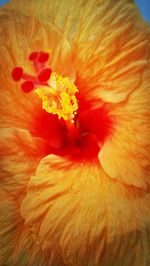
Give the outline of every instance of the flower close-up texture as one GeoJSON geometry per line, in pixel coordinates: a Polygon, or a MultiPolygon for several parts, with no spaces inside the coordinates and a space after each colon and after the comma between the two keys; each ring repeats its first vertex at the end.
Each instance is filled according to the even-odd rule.
{"type": "Polygon", "coordinates": [[[133,0],[12,0],[0,9],[0,266],[150,266],[150,102],[150,27],[147,22],[143,20],[137,7],[133,0]]]}

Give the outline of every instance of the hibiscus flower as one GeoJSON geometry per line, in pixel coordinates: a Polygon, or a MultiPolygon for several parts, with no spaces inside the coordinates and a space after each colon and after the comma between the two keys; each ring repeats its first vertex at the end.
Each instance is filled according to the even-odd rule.
{"type": "Polygon", "coordinates": [[[0,188],[0,265],[15,266],[101,266],[150,266],[150,162],[149,158],[150,150],[150,125],[149,121],[150,107],[150,92],[149,88],[150,78],[150,28],[142,19],[137,8],[132,0],[85,0],[71,1],[47,0],[31,1],[14,0],[0,10],[0,115],[0,165],[1,169],[0,188]]]}

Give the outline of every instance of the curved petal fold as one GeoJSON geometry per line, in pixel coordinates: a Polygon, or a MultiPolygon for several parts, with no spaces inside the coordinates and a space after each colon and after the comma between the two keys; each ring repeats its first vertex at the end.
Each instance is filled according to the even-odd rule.
{"type": "Polygon", "coordinates": [[[14,196],[16,198],[21,198],[25,195],[27,187],[29,181],[31,176],[36,172],[36,168],[40,161],[47,153],[46,148],[47,150],[46,143],[41,139],[32,137],[27,131],[19,129],[10,128],[0,129],[0,167],[1,171],[0,175],[1,187],[6,190],[9,194],[14,196]]]}
{"type": "Polygon", "coordinates": [[[60,258],[56,257],[54,251],[50,254],[42,252],[42,251],[38,243],[34,241],[30,231],[25,227],[24,222],[20,214],[19,203],[17,200],[4,190],[1,187],[0,192],[0,265],[8,265],[19,266],[17,265],[26,266],[24,265],[33,266],[41,266],[45,265],[46,266],[51,265],[61,266],[65,266],[62,264],[60,264],[60,258]]]}
{"type": "Polygon", "coordinates": [[[150,76],[147,72],[143,77],[143,83],[136,92],[130,95],[125,103],[120,105],[116,106],[113,111],[113,115],[115,118],[114,129],[114,133],[111,138],[107,139],[104,144],[99,154],[99,159],[102,166],[105,172],[112,178],[131,186],[135,186],[144,189],[149,189],[150,179],[150,162],[149,158],[150,150],[150,125],[149,121],[150,111],[150,93],[149,88],[150,76]]]}
{"type": "Polygon", "coordinates": [[[149,194],[145,193],[140,194],[134,189],[132,194],[127,187],[112,181],[106,176],[98,164],[92,165],[87,163],[83,163],[76,165],[66,159],[55,156],[47,156],[41,162],[37,170],[36,175],[31,178],[28,189],[28,193],[21,206],[21,214],[25,220],[25,224],[30,230],[40,244],[42,249],[50,253],[52,249],[57,249],[58,254],[66,265],[80,266],[101,265],[115,265],[119,266],[123,261],[125,265],[137,265],[139,262],[144,266],[145,260],[148,260],[148,239],[147,229],[149,225],[148,217],[150,209],[149,202],[149,194]],[[142,219],[139,214],[142,209],[142,219]]]}

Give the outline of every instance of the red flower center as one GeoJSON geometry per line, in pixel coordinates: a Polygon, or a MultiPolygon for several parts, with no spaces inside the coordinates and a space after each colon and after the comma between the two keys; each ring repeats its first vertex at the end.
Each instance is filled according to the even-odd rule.
{"type": "MultiPolygon", "coordinates": [[[[46,100],[46,110],[41,109],[36,112],[33,118],[32,122],[32,126],[29,131],[35,136],[43,138],[47,141],[48,149],[48,153],[50,153],[62,156],[69,156],[71,160],[92,160],[97,158],[98,153],[106,138],[110,136],[112,128],[112,118],[110,115],[109,109],[107,105],[102,102],[100,108],[95,108],[94,99],[87,100],[86,95],[82,95],[80,91],[79,84],[78,87],[79,92],[75,94],[78,104],[78,109],[75,116],[72,110],[74,122],[70,119],[67,120],[67,114],[58,117],[55,113],[53,107],[51,113],[47,112],[49,105],[47,108],[47,102],[52,104],[54,98],[46,100]]],[[[34,52],[29,55],[29,60],[32,61],[36,72],[36,76],[24,73],[22,67],[16,67],[12,72],[12,78],[16,81],[23,80],[21,87],[24,92],[29,92],[32,90],[42,86],[49,86],[48,82],[51,76],[52,72],[50,68],[45,66],[45,62],[48,60],[49,56],[46,52],[34,52]]],[[[74,97],[74,95],[68,93],[68,89],[67,88],[67,98],[68,96],[74,97]]],[[[70,98],[70,104],[72,108],[71,101],[75,98],[70,98]]],[[[68,104],[68,98],[65,99],[66,103],[68,104]]],[[[61,84],[61,90],[63,90],[62,82],[61,84]]],[[[41,98],[45,100],[45,95],[41,98]]],[[[60,109],[57,114],[61,114],[60,109]]],[[[53,102],[54,106],[56,105],[56,102],[53,102]]],[[[72,89],[72,84],[70,88],[72,89]]],[[[59,79],[62,81],[62,78],[59,79]]],[[[73,109],[71,108],[69,111],[73,109]]]]}

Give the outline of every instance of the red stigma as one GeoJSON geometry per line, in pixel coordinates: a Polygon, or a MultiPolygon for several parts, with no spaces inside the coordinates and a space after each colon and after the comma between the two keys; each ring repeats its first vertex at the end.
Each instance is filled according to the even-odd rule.
{"type": "Polygon", "coordinates": [[[33,90],[34,86],[33,82],[31,81],[26,81],[21,84],[21,89],[22,87],[23,92],[27,93],[33,90]]]}
{"type": "Polygon", "coordinates": [[[49,54],[45,52],[40,52],[38,56],[38,61],[39,63],[43,63],[47,62],[49,58],[49,54]]]}
{"type": "Polygon", "coordinates": [[[30,61],[41,63],[46,63],[44,62],[48,61],[49,57],[49,54],[45,52],[41,51],[40,52],[36,51],[35,51],[31,53],[30,53],[29,57],[28,57],[30,61]]]}
{"type": "Polygon", "coordinates": [[[35,51],[31,53],[30,54],[28,58],[30,61],[35,61],[37,59],[39,52],[37,51],[35,51]]]}
{"type": "Polygon", "coordinates": [[[38,75],[38,79],[40,82],[44,82],[48,81],[51,75],[52,71],[50,68],[45,68],[41,70],[38,75]]]}
{"type": "Polygon", "coordinates": [[[14,81],[18,81],[22,78],[23,70],[21,67],[15,67],[12,72],[11,74],[14,81]]]}
{"type": "Polygon", "coordinates": [[[45,66],[46,61],[49,59],[49,55],[47,52],[41,51],[34,51],[30,53],[28,57],[28,60],[32,62],[34,70],[36,73],[35,75],[24,72],[22,67],[15,67],[12,72],[11,75],[13,80],[16,81],[23,80],[23,83],[21,84],[21,88],[23,91],[23,92],[27,93],[40,86],[48,86],[48,84],[47,82],[50,78],[52,72],[51,68],[45,66]]]}

